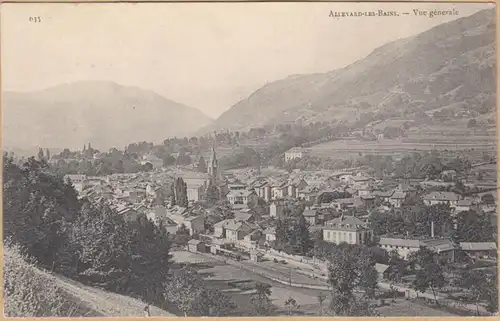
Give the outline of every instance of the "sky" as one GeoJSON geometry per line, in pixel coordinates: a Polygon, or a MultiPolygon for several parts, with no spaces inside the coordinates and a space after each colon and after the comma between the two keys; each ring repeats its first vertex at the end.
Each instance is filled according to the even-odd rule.
{"type": "Polygon", "coordinates": [[[468,3],[324,3],[158,3],[16,4],[1,4],[2,90],[35,91],[64,83],[82,80],[104,80],[154,91],[167,98],[193,107],[214,118],[267,83],[295,74],[326,72],[343,67],[365,57],[376,48],[388,42],[414,35],[445,22],[469,15],[483,9],[491,8],[494,4],[468,3]],[[329,11],[374,11],[379,10],[409,12],[396,17],[354,17],[332,18],[329,11]],[[413,9],[428,10],[457,10],[458,16],[414,16],[413,9]],[[40,22],[32,22],[29,17],[40,17],[40,22]]]}

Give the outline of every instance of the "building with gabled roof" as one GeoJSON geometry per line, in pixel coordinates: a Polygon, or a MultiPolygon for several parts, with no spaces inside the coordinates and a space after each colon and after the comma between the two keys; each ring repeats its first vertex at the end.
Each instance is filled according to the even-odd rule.
{"type": "Polygon", "coordinates": [[[461,250],[465,252],[468,256],[474,259],[491,259],[497,257],[497,244],[494,242],[461,242],[460,245],[461,250]]]}
{"type": "Polygon", "coordinates": [[[241,240],[249,233],[256,228],[256,225],[246,222],[242,221],[238,221],[234,219],[227,219],[214,224],[214,234],[216,237],[223,238],[233,241],[241,240]]]}
{"type": "Polygon", "coordinates": [[[328,242],[339,244],[344,242],[350,244],[364,244],[373,240],[373,231],[369,228],[365,222],[353,216],[347,216],[341,215],[341,216],[325,223],[325,227],[323,229],[323,239],[328,242]]]}
{"type": "Polygon", "coordinates": [[[447,204],[451,207],[456,207],[457,204],[460,199],[459,195],[453,192],[436,192],[436,191],[428,194],[423,197],[424,204],[428,205],[447,204]]]}

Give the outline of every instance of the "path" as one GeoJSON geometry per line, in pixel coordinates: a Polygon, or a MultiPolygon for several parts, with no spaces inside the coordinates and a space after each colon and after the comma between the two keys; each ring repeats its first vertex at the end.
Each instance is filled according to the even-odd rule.
{"type": "MultiPolygon", "coordinates": [[[[59,275],[51,275],[62,289],[80,303],[100,315],[105,316],[117,317],[120,316],[144,316],[144,309],[146,303],[130,297],[106,291],[96,288],[84,285],[75,281],[59,275]]],[[[154,306],[150,306],[151,316],[165,316],[174,317],[177,316],[154,306]]]]}

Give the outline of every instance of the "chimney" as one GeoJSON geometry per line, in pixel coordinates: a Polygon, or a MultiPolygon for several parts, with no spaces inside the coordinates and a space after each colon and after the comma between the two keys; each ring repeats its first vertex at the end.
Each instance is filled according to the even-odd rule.
{"type": "Polygon", "coordinates": [[[431,237],[434,238],[434,221],[431,221],[431,237]]]}

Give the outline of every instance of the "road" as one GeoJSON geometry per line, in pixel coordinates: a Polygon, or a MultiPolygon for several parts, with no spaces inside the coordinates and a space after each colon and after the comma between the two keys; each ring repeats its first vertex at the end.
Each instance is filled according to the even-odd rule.
{"type": "MultiPolygon", "coordinates": [[[[136,317],[144,315],[144,308],[146,304],[139,300],[126,296],[98,289],[98,288],[87,286],[75,281],[59,275],[52,274],[52,276],[60,288],[75,299],[75,301],[93,311],[95,315],[102,316],[118,317],[121,316],[136,317]]],[[[154,306],[150,306],[151,316],[163,316],[174,317],[177,316],[154,306]]]]}
{"type": "MultiPolygon", "coordinates": [[[[224,259],[227,264],[233,265],[247,270],[248,271],[293,287],[297,287],[324,290],[328,290],[329,288],[324,276],[319,274],[321,273],[310,271],[314,269],[308,269],[307,274],[316,276],[315,278],[298,273],[296,269],[289,263],[286,265],[270,261],[264,262],[255,262],[247,260],[237,262],[232,260],[224,259]]],[[[464,308],[474,313],[478,310],[482,315],[489,315],[484,306],[480,305],[460,303],[449,299],[446,294],[436,291],[436,298],[442,302],[447,301],[458,307],[464,308]]],[[[433,292],[429,290],[423,293],[417,291],[405,285],[392,285],[400,292],[408,293],[411,298],[426,298],[431,300],[435,299],[433,292]]],[[[379,281],[378,285],[381,290],[389,290],[391,286],[390,283],[379,281]]]]}

